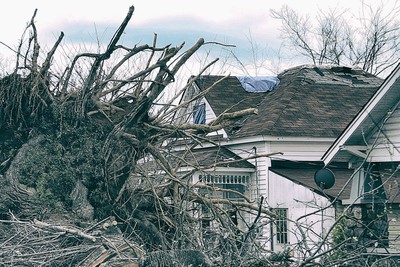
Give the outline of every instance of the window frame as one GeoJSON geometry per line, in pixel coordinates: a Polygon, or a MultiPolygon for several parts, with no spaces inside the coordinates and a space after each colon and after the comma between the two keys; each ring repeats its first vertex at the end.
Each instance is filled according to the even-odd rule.
{"type": "MultiPolygon", "coordinates": [[[[207,189],[199,189],[203,192],[201,194],[207,195],[212,198],[222,198],[234,202],[243,202],[246,200],[242,197],[249,193],[249,191],[251,180],[251,173],[226,173],[222,173],[214,174],[198,174],[198,181],[211,187],[207,189]],[[238,194],[233,192],[225,191],[213,190],[213,188],[217,188],[236,191],[241,194],[238,194]],[[239,195],[242,194],[243,196],[239,195]]],[[[239,211],[236,209],[231,209],[227,211],[231,220],[236,226],[239,225],[239,211]]],[[[208,222],[202,222],[202,227],[205,228],[210,227],[211,222],[207,221],[208,222]]],[[[203,207],[202,211],[205,215],[209,212],[207,207],[203,207]]],[[[226,208],[229,206],[227,204],[226,208]]]]}
{"type": "MultiPolygon", "coordinates": [[[[250,174],[222,174],[212,175],[206,174],[204,175],[199,175],[199,182],[203,183],[212,187],[217,187],[222,189],[233,190],[245,196],[249,191],[251,176],[250,174]]],[[[232,192],[222,191],[221,193],[223,198],[232,201],[236,201],[240,202],[244,201],[243,197],[238,194],[232,192]]],[[[214,190],[205,190],[208,191],[212,191],[214,190]]],[[[212,192],[210,193],[216,193],[212,192]]]]}
{"type": "Polygon", "coordinates": [[[277,219],[275,220],[276,240],[277,244],[286,245],[284,244],[289,244],[289,240],[288,217],[288,208],[274,208],[273,211],[277,216],[277,219]]]}

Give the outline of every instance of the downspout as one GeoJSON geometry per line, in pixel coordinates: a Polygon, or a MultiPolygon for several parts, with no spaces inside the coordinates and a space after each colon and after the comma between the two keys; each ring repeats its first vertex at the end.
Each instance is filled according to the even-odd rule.
{"type": "MultiPolygon", "coordinates": [[[[259,173],[258,166],[258,160],[259,159],[255,158],[255,166],[256,170],[255,175],[256,191],[256,199],[258,200],[260,195],[259,192],[259,176],[258,171],[259,173]]],[[[256,146],[253,147],[254,154],[256,157],[257,153],[257,149],[256,146]]]]}

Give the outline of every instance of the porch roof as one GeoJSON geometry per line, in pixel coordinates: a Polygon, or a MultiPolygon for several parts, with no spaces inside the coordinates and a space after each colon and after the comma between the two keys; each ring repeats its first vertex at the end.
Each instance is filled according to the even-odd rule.
{"type": "MultiPolygon", "coordinates": [[[[346,200],[350,198],[351,184],[352,186],[351,180],[354,170],[348,168],[342,163],[334,163],[327,167],[335,174],[335,183],[332,188],[322,191],[317,185],[314,180],[314,173],[324,167],[323,162],[300,162],[278,161],[273,161],[270,170],[271,171],[290,180],[295,183],[302,185],[323,196],[325,195],[331,199],[338,197],[339,200],[346,200]]],[[[400,186],[398,182],[400,178],[400,171],[394,171],[386,166],[385,166],[380,169],[381,178],[387,197],[387,203],[391,204],[400,203],[400,186]]]]}
{"type": "Polygon", "coordinates": [[[314,180],[314,175],[316,171],[320,170],[323,166],[323,162],[307,162],[295,163],[287,161],[273,161],[270,171],[271,171],[292,181],[293,182],[306,187],[310,189],[310,190],[323,196],[325,196],[333,200],[336,196],[340,200],[347,199],[350,197],[350,193],[351,183],[347,183],[351,176],[353,171],[343,166],[331,167],[330,170],[334,173],[335,177],[335,183],[333,187],[329,189],[321,190],[314,180]]]}
{"type": "Polygon", "coordinates": [[[221,146],[219,147],[198,148],[188,151],[180,151],[176,152],[174,156],[178,159],[182,160],[189,166],[205,167],[210,166],[232,168],[240,168],[255,169],[255,166],[246,160],[243,159],[234,153],[226,147],[221,146]]]}

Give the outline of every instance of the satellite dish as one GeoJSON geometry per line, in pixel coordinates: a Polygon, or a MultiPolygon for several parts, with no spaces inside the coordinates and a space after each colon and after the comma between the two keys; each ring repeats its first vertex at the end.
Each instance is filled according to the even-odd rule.
{"type": "Polygon", "coordinates": [[[315,172],[314,176],[314,180],[317,185],[323,190],[331,188],[335,183],[335,176],[333,172],[330,169],[324,168],[315,172]]]}

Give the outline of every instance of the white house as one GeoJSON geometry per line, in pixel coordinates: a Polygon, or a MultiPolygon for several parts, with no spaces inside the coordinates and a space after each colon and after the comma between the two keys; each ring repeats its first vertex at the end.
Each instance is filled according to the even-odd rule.
{"type": "MultiPolygon", "coordinates": [[[[247,179],[241,180],[243,193],[257,201],[262,195],[265,199],[264,206],[280,215],[272,227],[270,223],[263,228],[266,248],[271,251],[280,251],[287,247],[298,247],[298,253],[310,253],[318,246],[318,242],[332,225],[335,215],[335,207],[330,207],[321,212],[316,212],[322,207],[328,207],[332,198],[338,193],[336,188],[323,191],[313,182],[314,172],[323,167],[320,160],[325,152],[363,107],[380,86],[382,80],[359,69],[337,66],[299,66],[283,72],[276,77],[241,77],[201,76],[183,95],[181,104],[199,94],[204,94],[175,117],[176,123],[188,123],[207,124],[223,113],[238,111],[249,108],[258,108],[258,114],[246,116],[236,120],[222,130],[212,133],[214,140],[230,151],[243,158],[266,153],[281,152],[272,157],[265,157],[249,160],[253,168],[239,171],[238,175],[247,175],[247,179]]],[[[341,183],[341,177],[347,177],[349,171],[345,168],[338,168],[337,180],[341,183]]],[[[235,170],[228,167],[221,172],[232,174],[235,170]]],[[[203,178],[193,177],[195,183],[203,178]]]]}
{"type": "Polygon", "coordinates": [[[399,182],[400,142],[400,65],[398,65],[382,84],[378,91],[374,94],[363,108],[350,123],[322,157],[323,163],[327,166],[345,162],[352,174],[348,176],[351,192],[343,202],[347,207],[349,211],[355,210],[360,212],[360,219],[371,228],[375,225],[381,225],[376,229],[376,241],[389,247],[382,250],[383,252],[394,251],[398,254],[400,247],[400,195],[399,182]],[[371,217],[372,210],[375,215],[371,217]]]}

